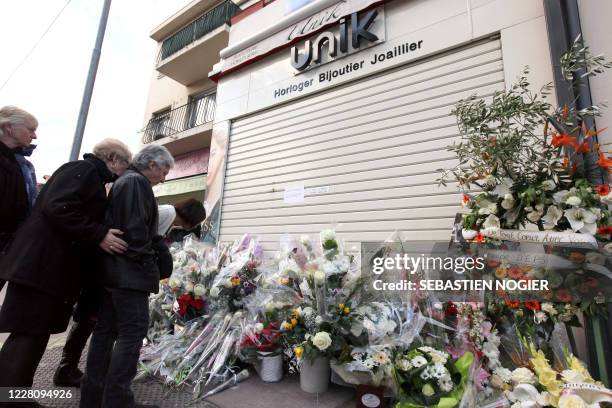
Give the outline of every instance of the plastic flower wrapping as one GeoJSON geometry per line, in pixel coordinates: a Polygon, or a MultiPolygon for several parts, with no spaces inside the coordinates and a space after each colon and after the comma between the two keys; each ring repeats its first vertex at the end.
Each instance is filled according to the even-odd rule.
{"type": "MultiPolygon", "coordinates": [[[[282,355],[288,373],[299,372],[302,361],[323,357],[330,359],[334,382],[349,386],[366,385],[384,388],[385,395],[395,399],[397,408],[498,406],[527,407],[596,406],[606,389],[594,381],[586,369],[575,357],[567,355],[564,369],[544,362],[562,354],[568,339],[559,335],[561,325],[573,323],[583,307],[577,303],[560,303],[555,295],[548,301],[522,300],[515,308],[503,298],[491,300],[482,294],[463,301],[441,301],[432,293],[375,291],[362,273],[361,262],[371,262],[348,253],[332,228],[321,232],[316,243],[308,237],[282,237],[277,254],[265,259],[257,240],[247,234],[233,244],[210,248],[189,237],[171,249],[175,261],[174,272],[168,280],[160,283],[161,292],[151,297],[151,327],[147,344],[142,353],[140,376],[150,375],[161,379],[169,386],[191,386],[196,400],[227,388],[249,376],[244,365],[258,366],[265,357],[282,355]],[[517,332],[532,340],[529,347],[517,341],[517,332]],[[579,388],[581,383],[600,388],[579,388]],[[547,348],[544,339],[555,346],[547,348]]],[[[505,279],[558,273],[544,267],[522,265],[492,257],[483,273],[505,279]]],[[[555,254],[564,256],[572,265],[572,274],[606,267],[607,258],[598,251],[555,249],[555,254]]],[[[391,257],[404,250],[401,233],[395,233],[375,253],[391,257]]],[[[406,270],[392,270],[385,278],[391,281],[406,277],[406,270]]],[[[415,273],[415,279],[426,279],[432,271],[422,270],[415,273]]],[[[570,296],[577,296],[579,285],[569,288],[570,296]]],[[[580,285],[595,286],[587,278],[580,285]]],[[[562,274],[564,284],[571,274],[562,274]]]]}

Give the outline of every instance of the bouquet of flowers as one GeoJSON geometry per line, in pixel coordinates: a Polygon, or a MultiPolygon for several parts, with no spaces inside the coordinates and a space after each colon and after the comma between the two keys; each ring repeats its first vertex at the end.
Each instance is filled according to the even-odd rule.
{"type": "Polygon", "coordinates": [[[318,357],[333,357],[340,354],[344,346],[344,341],[332,324],[328,321],[324,320],[322,316],[318,315],[312,307],[295,308],[289,318],[281,323],[280,329],[285,333],[286,342],[287,346],[292,348],[293,355],[298,361],[293,364],[295,367],[300,360],[305,359],[312,361],[318,357]]]}
{"type": "Polygon", "coordinates": [[[480,304],[457,304],[449,302],[444,305],[445,314],[455,320],[455,331],[449,335],[449,346],[447,350],[453,358],[458,358],[463,355],[466,349],[473,353],[478,360],[473,370],[473,381],[478,393],[478,401],[481,402],[492,395],[496,386],[490,382],[491,375],[495,369],[502,367],[500,346],[501,340],[496,328],[483,312],[480,304]]]}
{"type": "MultiPolygon", "coordinates": [[[[599,151],[596,136],[598,132],[585,126],[585,119],[599,115],[600,107],[594,106],[578,110],[573,104],[556,110],[546,99],[551,85],[544,86],[540,95],[530,92],[527,67],[509,90],[495,93],[490,103],[475,96],[459,102],[453,111],[462,134],[462,141],[449,147],[449,151],[455,152],[460,162],[455,168],[444,170],[439,183],[445,184],[452,176],[464,192],[463,203],[471,211],[464,215],[463,226],[470,239],[476,236],[476,231],[493,228],[519,229],[530,223],[542,230],[569,231],[591,234],[608,239],[612,230],[610,226],[611,215],[605,206],[611,198],[609,185],[603,182],[605,174],[612,168],[612,161],[599,151]],[[484,191],[473,195],[472,185],[484,191]],[[583,155],[587,160],[579,160],[583,155]]],[[[612,62],[605,61],[602,56],[593,56],[579,37],[561,60],[561,70],[569,88],[582,86],[582,81],[612,67],[612,62]],[[574,71],[583,68],[587,75],[577,76],[574,71]]]]}
{"type": "Polygon", "coordinates": [[[424,407],[451,408],[457,406],[461,401],[465,386],[468,380],[470,368],[474,360],[474,355],[468,351],[455,361],[447,352],[428,346],[413,347],[407,351],[396,356],[394,367],[394,377],[398,387],[400,401],[395,407],[400,408],[413,408],[424,407]]]}
{"type": "Polygon", "coordinates": [[[259,277],[257,269],[261,262],[261,258],[263,252],[257,241],[246,233],[240,240],[236,242],[229,252],[227,264],[221,268],[215,278],[209,293],[210,298],[221,307],[226,307],[231,311],[235,311],[243,308],[243,302],[245,297],[251,294],[255,291],[259,277]]]}
{"type": "Polygon", "coordinates": [[[184,329],[176,333],[162,337],[159,341],[146,346],[141,353],[140,376],[149,375],[156,375],[164,379],[165,383],[172,386],[179,386],[188,383],[194,386],[194,398],[201,396],[206,386],[227,380],[232,373],[232,367],[238,356],[237,346],[242,333],[243,317],[242,312],[230,313],[223,311],[218,311],[208,319],[202,318],[195,319],[187,323],[184,329]]]}
{"type": "Polygon", "coordinates": [[[601,383],[594,380],[584,366],[576,357],[569,353],[565,354],[563,363],[560,368],[554,368],[541,350],[537,350],[532,342],[527,346],[523,353],[515,354],[514,357],[519,366],[516,370],[501,369],[496,372],[497,376],[507,389],[506,396],[512,404],[512,408],[528,407],[532,408],[549,407],[558,407],[562,408],[573,407],[589,408],[600,407],[599,402],[612,402],[612,392],[604,388],[601,383]]]}
{"type": "Polygon", "coordinates": [[[256,363],[261,356],[275,354],[280,352],[282,345],[282,333],[280,330],[280,325],[276,322],[268,322],[264,323],[258,322],[253,325],[249,325],[243,330],[244,338],[240,344],[240,351],[243,360],[252,363],[256,363]]]}

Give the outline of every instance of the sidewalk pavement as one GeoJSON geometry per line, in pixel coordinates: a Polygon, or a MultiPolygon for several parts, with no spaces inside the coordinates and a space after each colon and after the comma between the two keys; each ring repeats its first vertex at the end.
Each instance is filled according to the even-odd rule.
{"type": "MultiPolygon", "coordinates": [[[[355,407],[354,390],[332,384],[326,393],[319,395],[308,394],[302,391],[299,386],[299,376],[286,376],[280,383],[265,383],[260,380],[255,372],[251,372],[250,378],[234,387],[203,400],[193,404],[191,390],[187,388],[178,390],[170,389],[159,382],[151,379],[134,383],[132,387],[137,403],[155,404],[163,408],[180,408],[184,407],[203,408],[334,408],[350,408],[355,407]]],[[[60,359],[67,332],[52,336],[45,354],[36,373],[33,387],[37,389],[54,389],[52,378],[60,359]]],[[[45,407],[70,408],[75,408],[79,406],[80,392],[74,388],[72,399],[58,400],[39,400],[45,407]]],[[[0,347],[9,334],[0,332],[0,347]]],[[[0,304],[2,304],[6,287],[0,294],[0,304]]],[[[81,361],[81,369],[84,370],[85,355],[81,361]]],[[[15,408],[19,408],[20,404],[15,404],[15,408]]]]}
{"type": "MultiPolygon", "coordinates": [[[[137,403],[155,404],[163,408],[180,408],[184,407],[205,408],[324,408],[351,408],[355,406],[353,389],[338,386],[331,383],[329,391],[318,396],[301,391],[298,376],[286,376],[280,383],[263,383],[254,371],[249,379],[232,388],[210,397],[203,401],[193,403],[190,389],[171,390],[159,382],[151,379],[140,382],[135,382],[132,387],[137,403]]],[[[52,378],[60,358],[64,340],[60,338],[50,344],[40,364],[35,377],[34,387],[38,389],[53,389],[52,378]]],[[[79,407],[79,389],[73,389],[73,397],[68,400],[39,400],[45,407],[70,408],[79,407]]],[[[83,369],[85,358],[84,356],[81,362],[81,369],[83,369]]],[[[19,408],[19,404],[15,404],[15,408],[19,408]]]]}

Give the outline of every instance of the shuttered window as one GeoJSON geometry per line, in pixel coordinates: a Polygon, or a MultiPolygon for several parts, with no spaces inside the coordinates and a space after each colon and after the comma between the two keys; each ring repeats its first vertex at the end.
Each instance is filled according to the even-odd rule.
{"type": "Polygon", "coordinates": [[[481,96],[491,96],[495,91],[505,89],[500,40],[486,40],[441,54],[243,118],[232,123],[222,213],[220,241],[231,241],[246,231],[258,235],[266,250],[275,250],[282,234],[313,235],[336,222],[338,235],[350,244],[364,241],[383,240],[396,230],[402,231],[407,239],[449,240],[454,215],[460,210],[460,195],[454,182],[439,188],[435,180],[441,175],[437,170],[455,164],[454,155],[445,148],[459,137],[455,118],[449,114],[456,102],[475,93],[481,96]],[[284,188],[304,185],[306,193],[304,203],[288,204],[283,201],[284,188]]]}

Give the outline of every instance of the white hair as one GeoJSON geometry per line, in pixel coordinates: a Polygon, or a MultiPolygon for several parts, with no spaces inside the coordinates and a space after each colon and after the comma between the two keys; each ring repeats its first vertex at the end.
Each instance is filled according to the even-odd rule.
{"type": "Polygon", "coordinates": [[[170,152],[163,146],[153,144],[149,144],[140,150],[134,157],[132,164],[135,168],[141,171],[146,170],[152,161],[162,168],[172,168],[174,165],[174,160],[170,152]]]}
{"type": "Polygon", "coordinates": [[[130,162],[132,158],[132,154],[127,145],[121,141],[116,139],[110,138],[106,138],[96,144],[93,148],[92,153],[97,157],[103,160],[110,160],[113,156],[117,156],[120,158],[130,162]]]}
{"type": "Polygon", "coordinates": [[[23,124],[28,119],[32,120],[38,123],[36,119],[33,115],[26,111],[17,107],[8,105],[10,106],[5,106],[0,109],[0,137],[3,136],[3,132],[1,126],[5,124],[23,124]]]}

